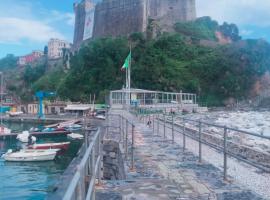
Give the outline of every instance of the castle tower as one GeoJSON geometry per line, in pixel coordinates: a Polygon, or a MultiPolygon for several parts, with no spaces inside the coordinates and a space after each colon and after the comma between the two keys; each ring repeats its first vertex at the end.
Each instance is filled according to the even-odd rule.
{"type": "Polygon", "coordinates": [[[104,0],[97,4],[95,14],[95,22],[93,36],[95,38],[99,37],[127,35],[127,34],[135,32],[143,32],[144,10],[145,0],[104,0]]]}
{"type": "Polygon", "coordinates": [[[95,5],[93,1],[94,0],[83,0],[79,3],[74,3],[75,21],[75,27],[73,43],[75,49],[78,49],[83,41],[88,39],[92,37],[93,29],[94,25],[94,21],[95,5]]]}
{"type": "Polygon", "coordinates": [[[128,35],[135,32],[146,32],[149,20],[150,19],[154,20],[160,31],[173,31],[173,26],[176,22],[196,20],[196,0],[82,0],[82,2],[74,4],[74,11],[76,15],[75,23],[74,42],[75,48],[78,48],[84,40],[91,38],[106,37],[111,36],[115,37],[128,35]]]}

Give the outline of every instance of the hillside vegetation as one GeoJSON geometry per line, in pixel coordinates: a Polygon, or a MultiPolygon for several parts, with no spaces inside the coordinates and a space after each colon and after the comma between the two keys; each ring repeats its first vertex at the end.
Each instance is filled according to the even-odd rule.
{"type": "Polygon", "coordinates": [[[266,42],[262,40],[240,40],[237,27],[233,24],[229,24],[225,23],[220,26],[209,18],[201,18],[196,21],[188,23],[179,23],[175,25],[175,33],[166,33],[154,39],[147,39],[142,33],[134,33],[128,38],[105,38],[92,41],[84,45],[71,59],[71,69],[66,73],[58,70],[46,74],[42,70],[26,68],[23,78],[27,86],[32,92],[40,90],[55,90],[62,99],[68,99],[74,101],[89,101],[89,93],[96,94],[98,101],[103,101],[110,90],[123,88],[125,81],[125,72],[119,70],[129,52],[129,44],[132,43],[132,87],[145,89],[178,92],[181,90],[184,92],[193,92],[198,94],[201,102],[205,102],[209,105],[222,105],[225,99],[232,98],[240,100],[250,97],[250,92],[255,82],[269,70],[270,62],[270,45],[266,42]],[[197,40],[205,39],[213,41],[217,41],[215,34],[216,30],[222,32],[224,36],[230,37],[233,43],[224,45],[216,45],[213,47],[200,45],[197,40]],[[190,36],[196,40],[190,39],[190,36]]]}

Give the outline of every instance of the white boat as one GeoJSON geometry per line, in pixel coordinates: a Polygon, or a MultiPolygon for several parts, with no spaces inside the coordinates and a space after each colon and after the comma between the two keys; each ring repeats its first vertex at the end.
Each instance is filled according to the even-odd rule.
{"type": "Polygon", "coordinates": [[[11,148],[8,152],[1,156],[3,157],[5,161],[21,161],[26,162],[43,161],[47,161],[54,160],[58,150],[60,149],[37,150],[27,149],[26,150],[24,149],[17,152],[12,152],[11,148]]]}
{"type": "Polygon", "coordinates": [[[23,112],[13,112],[12,111],[8,112],[8,113],[10,117],[15,117],[19,116],[23,114],[23,112]]]}
{"type": "MultiPolygon", "coordinates": [[[[17,135],[16,140],[17,138],[20,142],[24,143],[28,143],[30,134],[28,131],[23,131],[22,133],[17,135]]],[[[32,136],[31,137],[32,143],[35,143],[36,141],[36,137],[32,136]]]]}
{"type": "Polygon", "coordinates": [[[70,133],[72,134],[68,134],[67,137],[71,139],[83,139],[84,138],[83,135],[75,133],[70,133]]]}
{"type": "Polygon", "coordinates": [[[78,124],[71,124],[73,125],[65,126],[64,128],[69,131],[74,131],[83,129],[82,128],[82,126],[78,124]]]}
{"type": "Polygon", "coordinates": [[[106,120],[106,117],[105,116],[100,114],[101,115],[96,115],[95,118],[103,120],[106,120]]]}
{"type": "Polygon", "coordinates": [[[1,126],[0,124],[0,134],[2,135],[6,134],[10,134],[11,133],[11,129],[10,129],[6,127],[2,124],[1,126]]]}

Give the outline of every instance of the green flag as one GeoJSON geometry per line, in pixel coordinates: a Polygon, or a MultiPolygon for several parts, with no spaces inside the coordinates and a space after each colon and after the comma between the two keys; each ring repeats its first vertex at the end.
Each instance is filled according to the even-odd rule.
{"type": "Polygon", "coordinates": [[[125,61],[121,69],[122,70],[128,69],[130,67],[131,57],[131,52],[130,52],[126,59],[125,60],[125,61]]]}

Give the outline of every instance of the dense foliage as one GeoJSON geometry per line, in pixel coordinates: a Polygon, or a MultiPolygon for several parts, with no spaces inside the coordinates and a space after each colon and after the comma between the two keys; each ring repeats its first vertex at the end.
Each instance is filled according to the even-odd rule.
{"type": "Polygon", "coordinates": [[[216,41],[217,40],[216,36],[216,32],[218,31],[222,33],[226,38],[230,38],[233,41],[238,41],[242,38],[239,35],[239,31],[237,26],[234,24],[230,24],[226,22],[225,22],[221,25],[219,25],[217,21],[213,20],[209,17],[201,17],[192,22],[182,22],[176,23],[174,27],[176,32],[180,33],[181,34],[192,38],[195,39],[202,40],[200,39],[216,41]]]}
{"type": "MultiPolygon", "coordinates": [[[[202,100],[214,105],[220,105],[224,99],[231,97],[239,99],[247,97],[250,89],[257,78],[265,73],[270,65],[270,56],[269,58],[270,47],[268,43],[254,40],[244,41],[224,46],[218,46],[214,48],[201,46],[194,44],[188,44],[180,34],[165,35],[155,40],[147,41],[140,35],[138,34],[132,37],[133,50],[132,53],[132,87],[155,90],[195,92],[199,94],[202,100]]],[[[125,74],[120,69],[129,50],[129,42],[126,38],[114,39],[108,38],[91,42],[84,47],[72,58],[71,69],[58,88],[60,96],[74,100],[87,100],[90,93],[95,93],[100,101],[104,101],[104,97],[110,89],[119,89],[124,86],[125,74]]]]}
{"type": "Polygon", "coordinates": [[[192,22],[182,22],[176,23],[174,27],[176,31],[177,32],[186,36],[193,37],[191,38],[198,39],[212,40],[216,41],[215,31],[217,31],[219,26],[217,22],[213,20],[209,17],[202,17],[192,22]]]}
{"type": "Polygon", "coordinates": [[[96,94],[98,102],[104,102],[105,98],[110,90],[121,89],[125,83],[125,72],[120,70],[124,61],[129,52],[129,46],[132,45],[132,87],[145,89],[178,92],[181,90],[184,92],[193,92],[198,94],[201,101],[208,103],[208,105],[221,105],[225,99],[229,98],[240,99],[246,98],[250,95],[250,91],[256,81],[269,70],[270,62],[270,45],[266,42],[262,40],[240,40],[238,33],[238,28],[233,24],[224,23],[220,27],[217,22],[208,17],[204,17],[189,23],[179,23],[175,25],[177,33],[171,34],[164,34],[154,39],[150,39],[146,36],[140,33],[134,33],[128,38],[104,38],[91,41],[83,46],[71,59],[71,68],[66,74],[61,69],[51,71],[45,73],[46,69],[45,65],[39,65],[35,67],[26,66],[23,77],[24,83],[31,89],[32,93],[39,90],[56,91],[61,98],[76,101],[88,102],[90,94],[96,94]],[[225,45],[218,45],[215,31],[221,31],[225,37],[230,37],[234,43],[225,45]],[[216,43],[216,45],[206,46],[198,45],[201,44],[189,38],[209,40],[216,43]]]}
{"type": "Polygon", "coordinates": [[[1,59],[0,60],[0,70],[6,70],[15,68],[17,65],[17,58],[12,54],[8,54],[7,56],[1,59]]]}
{"type": "Polygon", "coordinates": [[[47,65],[41,64],[36,66],[27,65],[25,68],[24,74],[23,75],[23,79],[27,85],[31,85],[45,74],[46,66],[47,65]]]}

